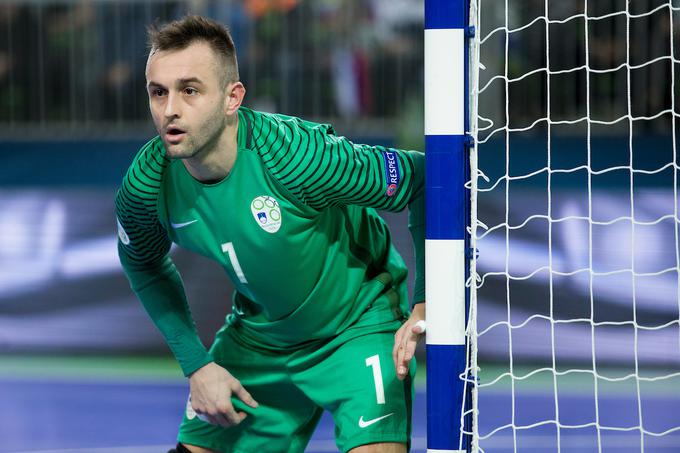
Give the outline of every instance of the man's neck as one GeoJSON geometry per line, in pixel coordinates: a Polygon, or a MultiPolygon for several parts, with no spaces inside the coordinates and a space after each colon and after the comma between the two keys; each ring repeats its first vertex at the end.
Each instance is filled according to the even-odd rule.
{"type": "Polygon", "coordinates": [[[218,182],[225,178],[230,172],[235,162],[238,148],[237,138],[238,130],[238,116],[233,124],[228,124],[223,133],[215,143],[208,144],[207,148],[193,157],[182,160],[188,172],[197,180],[204,183],[213,183],[218,182]]]}

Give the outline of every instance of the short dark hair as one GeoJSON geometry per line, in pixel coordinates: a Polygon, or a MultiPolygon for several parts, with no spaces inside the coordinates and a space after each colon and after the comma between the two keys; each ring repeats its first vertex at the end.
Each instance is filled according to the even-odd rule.
{"type": "Polygon", "coordinates": [[[227,28],[218,22],[208,18],[196,15],[189,15],[180,19],[161,25],[155,23],[148,27],[148,43],[151,54],[157,51],[182,50],[195,42],[205,42],[210,45],[214,52],[224,60],[224,66],[225,70],[222,75],[222,80],[225,84],[239,81],[238,64],[233,40],[227,28]]]}

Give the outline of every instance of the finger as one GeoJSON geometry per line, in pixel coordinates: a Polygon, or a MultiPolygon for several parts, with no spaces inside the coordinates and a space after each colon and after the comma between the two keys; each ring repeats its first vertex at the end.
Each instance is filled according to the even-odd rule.
{"type": "Polygon", "coordinates": [[[197,416],[200,420],[204,421],[213,425],[227,427],[234,425],[219,409],[215,409],[211,411],[205,410],[201,408],[197,410],[194,406],[194,411],[196,412],[197,416]]]}
{"type": "Polygon", "coordinates": [[[207,416],[203,414],[198,413],[196,414],[198,418],[198,419],[208,423],[214,424],[207,416]]]}
{"type": "Polygon", "coordinates": [[[237,425],[245,418],[245,414],[242,412],[238,412],[230,403],[221,410],[222,415],[226,418],[231,425],[237,425]]]}
{"type": "MultiPolygon", "coordinates": [[[[219,412],[211,417],[215,420],[215,424],[225,427],[230,427],[234,425],[238,424],[238,419],[234,419],[228,414],[223,412],[219,412]]],[[[236,414],[234,411],[234,417],[236,414]]]]}
{"type": "Polygon", "coordinates": [[[235,414],[234,417],[236,418],[232,418],[232,426],[237,425],[243,421],[247,416],[248,415],[244,412],[236,412],[235,410],[235,414]]]}
{"type": "Polygon", "coordinates": [[[226,427],[229,425],[226,425],[227,421],[216,414],[211,415],[206,413],[197,413],[197,417],[201,420],[216,426],[222,426],[226,427]]]}
{"type": "Polygon", "coordinates": [[[233,426],[238,424],[245,418],[245,414],[241,412],[236,411],[231,404],[217,409],[215,413],[209,416],[214,420],[214,424],[216,424],[224,427],[228,427],[233,426]]]}
{"type": "Polygon", "coordinates": [[[407,364],[413,358],[417,344],[417,335],[416,337],[411,339],[411,340],[406,342],[405,348],[404,359],[407,364]]]}
{"type": "MultiPolygon", "coordinates": [[[[400,350],[399,365],[399,369],[398,373],[403,379],[407,374],[410,366],[410,362],[414,355],[418,340],[419,334],[415,333],[414,335],[413,333],[404,337],[400,350]]],[[[410,330],[414,329],[412,326],[410,330]]]]}
{"type": "Polygon", "coordinates": [[[249,406],[253,408],[258,407],[259,403],[257,403],[248,391],[239,383],[233,390],[233,391],[239,399],[249,406]]]}
{"type": "Polygon", "coordinates": [[[398,355],[397,360],[397,376],[399,380],[403,380],[406,375],[408,371],[408,362],[404,362],[404,357],[406,350],[405,343],[405,339],[403,339],[399,345],[398,355]]]}
{"type": "Polygon", "coordinates": [[[405,325],[402,325],[395,334],[394,344],[392,352],[393,361],[395,366],[395,371],[398,367],[398,353],[399,347],[402,341],[403,332],[404,328],[405,325]]]}
{"type": "MultiPolygon", "coordinates": [[[[232,404],[231,397],[232,392],[230,391],[222,395],[219,400],[216,402],[214,410],[210,411],[210,415],[217,421],[220,426],[229,427],[238,424],[242,419],[242,418],[232,404]]],[[[237,380],[236,383],[240,385],[237,380]]]]}

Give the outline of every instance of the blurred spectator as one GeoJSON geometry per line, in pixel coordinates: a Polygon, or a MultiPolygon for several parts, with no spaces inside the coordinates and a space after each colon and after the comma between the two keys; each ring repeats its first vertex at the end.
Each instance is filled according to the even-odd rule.
{"type": "Polygon", "coordinates": [[[175,17],[180,17],[185,13],[201,15],[209,17],[222,23],[228,27],[233,39],[239,55],[247,51],[249,44],[250,29],[252,22],[251,14],[247,11],[247,4],[240,0],[189,0],[186,6],[186,11],[178,11],[175,17]]]}
{"type": "MultiPolygon", "coordinates": [[[[2,40],[0,43],[0,90],[7,95],[0,97],[0,120],[5,121],[12,121],[16,119],[17,111],[17,102],[22,96],[18,86],[14,81],[14,77],[18,76],[16,56],[9,40],[2,40]]],[[[12,36],[12,30],[16,25],[18,15],[20,11],[18,6],[13,4],[6,4],[0,8],[0,36],[12,36]]]]}
{"type": "Polygon", "coordinates": [[[79,93],[79,74],[81,67],[76,60],[76,45],[84,41],[86,42],[90,36],[94,15],[94,8],[91,2],[81,1],[66,4],[60,3],[48,4],[42,12],[45,17],[41,19],[45,32],[43,45],[44,53],[44,66],[38,70],[43,70],[42,76],[45,81],[44,101],[46,110],[44,114],[49,120],[66,122],[75,120],[79,93]]]}
{"type": "Polygon", "coordinates": [[[330,71],[335,99],[335,113],[343,117],[356,117],[371,113],[373,109],[373,100],[370,69],[370,61],[371,43],[366,40],[365,30],[371,27],[372,19],[366,3],[353,1],[340,0],[333,2],[325,2],[322,8],[316,11],[330,35],[328,37],[329,44],[323,47],[328,49],[330,60],[330,71]]]}
{"type": "MultiPolygon", "coordinates": [[[[229,27],[241,56],[240,74],[248,89],[248,102],[251,107],[323,119],[335,116],[358,121],[367,118],[403,122],[405,105],[416,105],[422,93],[423,55],[423,0],[208,0],[46,1],[37,2],[4,1],[0,8],[0,56],[0,87],[6,95],[0,98],[0,123],[20,122],[70,122],[72,126],[100,121],[123,123],[148,121],[143,69],[146,56],[146,26],[156,20],[163,22],[189,12],[213,17],[229,27]]],[[[665,54],[665,60],[631,70],[634,115],[652,115],[670,108],[670,72],[674,66],[668,61],[671,33],[668,7],[647,17],[642,14],[668,2],[661,0],[643,0],[630,4],[631,17],[627,19],[618,0],[588,2],[588,17],[609,17],[588,21],[588,59],[592,69],[611,69],[625,62],[629,53],[632,65],[640,65],[665,54]],[[630,22],[630,36],[626,38],[626,20],[630,22]]],[[[580,2],[549,2],[550,36],[545,36],[545,15],[545,1],[511,2],[507,17],[511,31],[534,22],[529,28],[508,34],[498,33],[483,45],[489,72],[500,71],[507,64],[510,78],[518,77],[545,66],[549,52],[552,72],[585,66],[585,20],[575,16],[584,13],[580,2]],[[509,59],[504,61],[505,36],[509,36],[509,59]]],[[[614,119],[627,110],[627,81],[625,68],[613,73],[590,73],[590,113],[600,119],[614,119]]],[[[545,70],[509,87],[511,116],[516,125],[527,125],[546,115],[547,82],[545,70]]],[[[551,116],[554,120],[578,118],[584,116],[586,73],[584,68],[571,74],[551,75],[551,116]]],[[[488,17],[502,27],[506,16],[503,3],[484,2],[488,17]]],[[[506,99],[499,94],[493,117],[504,117],[506,99]]]]}
{"type": "Polygon", "coordinates": [[[0,88],[4,94],[0,98],[0,121],[12,123],[17,122],[34,121],[40,119],[40,90],[42,89],[36,68],[36,60],[42,43],[40,31],[37,26],[36,16],[28,5],[12,3],[7,3],[0,6],[0,35],[7,38],[0,40],[0,88]]]}
{"type": "Polygon", "coordinates": [[[300,0],[245,0],[244,2],[246,11],[254,18],[260,18],[271,11],[275,11],[281,13],[286,13],[296,7],[300,2],[300,0]]]}
{"type": "Polygon", "coordinates": [[[157,3],[153,2],[102,2],[97,9],[97,26],[100,49],[106,49],[99,57],[99,69],[97,81],[99,90],[98,118],[122,122],[130,118],[145,119],[149,113],[146,99],[145,78],[143,70],[148,52],[147,46],[146,29],[154,20],[164,21],[169,19],[168,14],[176,6],[176,2],[157,3]]]}

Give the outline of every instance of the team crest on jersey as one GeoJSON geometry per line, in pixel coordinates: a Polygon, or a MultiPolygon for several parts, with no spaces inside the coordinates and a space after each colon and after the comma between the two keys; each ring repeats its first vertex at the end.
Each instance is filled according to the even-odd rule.
{"type": "Polygon", "coordinates": [[[257,196],[251,203],[251,211],[257,224],[264,230],[270,233],[275,233],[280,229],[282,221],[281,216],[281,210],[278,202],[273,198],[269,196],[257,196]]]}
{"type": "Polygon", "coordinates": [[[120,240],[124,245],[129,245],[130,241],[129,237],[125,231],[119,220],[117,219],[118,236],[120,240]]]}

